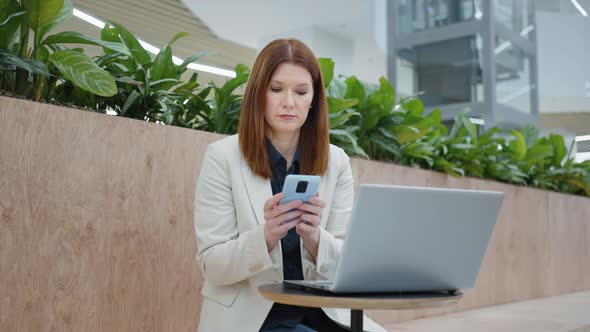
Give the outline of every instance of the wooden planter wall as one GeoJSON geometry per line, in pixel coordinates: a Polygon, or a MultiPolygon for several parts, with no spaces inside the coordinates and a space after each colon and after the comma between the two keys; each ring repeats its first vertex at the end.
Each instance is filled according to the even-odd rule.
{"type": "MultiPolygon", "coordinates": [[[[195,257],[196,247],[193,224],[193,202],[195,185],[205,147],[223,136],[180,128],[160,126],[143,122],[8,98],[0,96],[0,331],[195,331],[199,317],[201,277],[195,257]]],[[[475,288],[454,308],[413,311],[372,311],[367,314],[384,324],[404,320],[590,289],[590,199],[474,179],[456,179],[443,174],[376,162],[353,159],[354,182],[381,183],[500,190],[507,194],[475,288]]]]}

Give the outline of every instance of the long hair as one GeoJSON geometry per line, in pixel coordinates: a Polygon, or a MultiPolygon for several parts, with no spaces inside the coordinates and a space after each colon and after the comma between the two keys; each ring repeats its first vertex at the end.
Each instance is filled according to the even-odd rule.
{"type": "Polygon", "coordinates": [[[295,39],[278,39],[269,43],[259,54],[252,69],[243,99],[243,104],[239,124],[239,141],[242,154],[253,173],[268,179],[272,178],[272,172],[269,165],[269,158],[266,146],[266,135],[269,129],[264,117],[266,96],[273,73],[280,64],[287,62],[306,68],[312,77],[314,94],[311,107],[306,120],[300,130],[299,147],[301,162],[300,174],[324,175],[327,169],[329,160],[329,121],[325,90],[319,65],[312,51],[303,43],[295,39]]]}

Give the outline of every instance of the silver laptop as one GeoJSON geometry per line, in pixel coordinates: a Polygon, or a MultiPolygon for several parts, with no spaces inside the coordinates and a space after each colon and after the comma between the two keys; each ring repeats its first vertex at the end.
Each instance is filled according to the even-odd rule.
{"type": "Polygon", "coordinates": [[[304,281],[286,280],[285,284],[323,289],[336,293],[418,292],[433,291],[450,291],[465,290],[473,288],[492,234],[504,196],[502,192],[388,185],[361,184],[353,210],[351,223],[344,240],[334,279],[329,281],[304,281]]]}

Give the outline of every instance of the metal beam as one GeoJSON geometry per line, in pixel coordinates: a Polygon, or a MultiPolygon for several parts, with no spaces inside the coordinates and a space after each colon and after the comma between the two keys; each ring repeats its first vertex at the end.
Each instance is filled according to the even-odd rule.
{"type": "Polygon", "coordinates": [[[479,33],[481,30],[482,21],[477,20],[465,22],[455,23],[450,25],[427,30],[409,33],[397,36],[395,41],[396,49],[402,49],[411,48],[416,46],[439,42],[446,40],[455,39],[468,36],[473,36],[479,33]]]}

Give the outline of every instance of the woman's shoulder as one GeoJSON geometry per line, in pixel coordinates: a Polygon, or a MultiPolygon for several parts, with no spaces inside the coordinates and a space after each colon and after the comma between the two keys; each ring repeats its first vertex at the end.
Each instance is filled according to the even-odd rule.
{"type": "Polygon", "coordinates": [[[231,158],[235,156],[236,158],[240,158],[240,151],[239,147],[238,134],[229,136],[216,141],[209,144],[207,149],[207,153],[214,157],[220,157],[231,158]]]}
{"type": "Polygon", "coordinates": [[[230,148],[234,146],[239,146],[238,136],[240,135],[236,134],[234,135],[228,136],[218,140],[209,144],[209,147],[216,148],[230,148]]]}
{"type": "Polygon", "coordinates": [[[341,148],[333,144],[330,144],[330,162],[331,166],[335,166],[335,167],[339,168],[346,163],[349,163],[349,158],[345,151],[341,148]]]}

